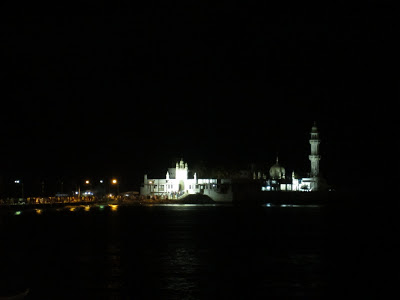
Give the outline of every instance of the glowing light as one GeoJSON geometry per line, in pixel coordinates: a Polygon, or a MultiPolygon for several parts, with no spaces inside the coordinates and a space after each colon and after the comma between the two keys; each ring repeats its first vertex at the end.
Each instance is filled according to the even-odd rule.
{"type": "Polygon", "coordinates": [[[71,207],[68,209],[72,212],[75,211],[76,207],[71,207]]]}
{"type": "Polygon", "coordinates": [[[105,209],[104,208],[104,205],[100,205],[99,208],[101,210],[105,209]]]}
{"type": "Polygon", "coordinates": [[[105,181],[101,180],[100,179],[100,183],[103,183],[105,181]]]}
{"type": "Polygon", "coordinates": [[[85,211],[89,211],[90,210],[90,206],[88,205],[89,206],[85,206],[84,209],[85,211]]]}
{"type": "Polygon", "coordinates": [[[112,211],[117,211],[118,207],[118,205],[109,205],[112,211]]]}
{"type": "Polygon", "coordinates": [[[20,180],[15,180],[14,182],[17,184],[21,183],[20,182],[20,180]]]}
{"type": "Polygon", "coordinates": [[[91,181],[87,180],[86,179],[85,184],[89,184],[90,182],[91,181]]]}
{"type": "Polygon", "coordinates": [[[17,211],[13,214],[16,215],[20,215],[21,213],[21,211],[17,211]]]}
{"type": "Polygon", "coordinates": [[[112,184],[117,184],[117,180],[116,179],[112,179],[112,184]]]}
{"type": "Polygon", "coordinates": [[[41,214],[42,213],[42,209],[35,209],[37,214],[41,214]]]}

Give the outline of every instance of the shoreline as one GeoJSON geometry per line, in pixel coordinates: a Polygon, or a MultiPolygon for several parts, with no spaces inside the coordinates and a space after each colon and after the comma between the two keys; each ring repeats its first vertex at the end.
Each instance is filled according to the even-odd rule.
{"type": "Polygon", "coordinates": [[[334,207],[349,206],[356,207],[369,202],[364,198],[371,195],[371,193],[367,194],[362,192],[325,192],[303,193],[271,192],[256,196],[253,194],[246,195],[235,201],[214,201],[208,196],[197,194],[190,195],[181,199],[139,199],[129,200],[125,199],[121,200],[95,201],[65,202],[25,204],[0,204],[0,210],[20,210],[31,209],[54,208],[59,208],[71,206],[100,206],[105,205],[134,206],[163,205],[208,204],[242,206],[254,206],[301,205],[318,205],[334,207]]]}

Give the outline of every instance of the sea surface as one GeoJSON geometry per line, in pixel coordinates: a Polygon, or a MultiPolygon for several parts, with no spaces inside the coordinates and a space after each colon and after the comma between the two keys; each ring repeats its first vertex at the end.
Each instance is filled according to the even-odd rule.
{"type": "Polygon", "coordinates": [[[253,207],[213,205],[83,206],[17,210],[9,208],[0,208],[0,297],[29,289],[27,299],[277,299],[299,298],[304,299],[336,299],[348,296],[383,296],[392,283],[386,280],[384,264],[390,265],[391,261],[385,256],[392,251],[392,244],[385,242],[379,230],[374,229],[374,220],[367,216],[360,217],[354,209],[334,209],[321,205],[266,205],[253,207]]]}

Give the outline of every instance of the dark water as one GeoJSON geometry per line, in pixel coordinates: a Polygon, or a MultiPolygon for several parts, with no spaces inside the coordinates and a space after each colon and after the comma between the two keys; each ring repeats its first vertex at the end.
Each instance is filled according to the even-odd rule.
{"type": "Polygon", "coordinates": [[[28,299],[215,299],[336,298],[348,295],[383,295],[389,284],[385,278],[383,264],[391,264],[384,257],[382,247],[390,248],[382,240],[382,236],[369,225],[366,217],[354,222],[352,212],[332,211],[322,206],[288,207],[243,207],[210,205],[179,206],[133,206],[77,208],[45,209],[39,211],[25,210],[18,214],[11,210],[0,210],[1,240],[0,253],[1,293],[30,288],[28,299]]]}

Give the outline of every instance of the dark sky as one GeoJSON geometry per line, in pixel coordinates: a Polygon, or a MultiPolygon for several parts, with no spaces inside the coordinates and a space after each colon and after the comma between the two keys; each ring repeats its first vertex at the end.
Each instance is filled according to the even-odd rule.
{"type": "Polygon", "coordinates": [[[348,186],[368,171],[366,151],[375,148],[378,141],[375,126],[379,118],[377,111],[382,105],[382,74],[386,73],[391,62],[384,52],[392,27],[391,8],[370,1],[360,6],[342,4],[304,5],[237,5],[232,2],[222,5],[200,1],[187,1],[183,3],[104,6],[98,3],[76,7],[60,4],[51,8],[36,6],[4,7],[1,29],[2,39],[2,107],[0,111],[0,171],[4,182],[20,176],[27,181],[42,178],[80,178],[94,176],[118,176],[125,179],[126,189],[135,188],[143,173],[158,168],[162,171],[182,156],[191,166],[201,161],[211,164],[218,163],[228,166],[240,166],[255,162],[267,168],[274,163],[276,152],[287,170],[309,171],[309,130],[316,120],[323,140],[321,168],[332,184],[348,186]]]}

